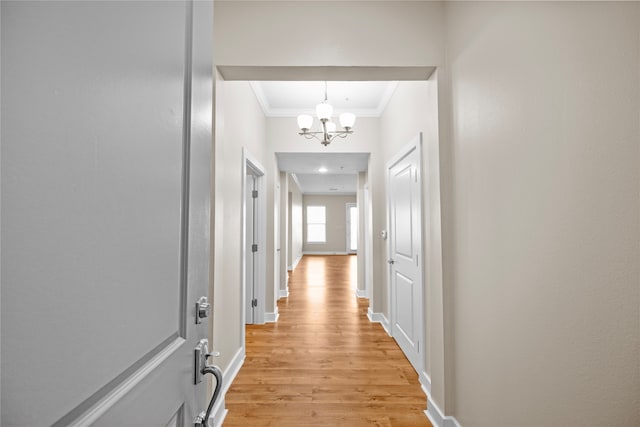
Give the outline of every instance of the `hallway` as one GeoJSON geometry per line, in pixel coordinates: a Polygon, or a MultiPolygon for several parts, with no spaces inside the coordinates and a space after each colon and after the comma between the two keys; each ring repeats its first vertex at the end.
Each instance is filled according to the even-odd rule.
{"type": "Polygon", "coordinates": [[[417,375],[393,339],[387,335],[379,324],[371,323],[366,316],[368,300],[355,298],[352,286],[356,277],[356,256],[304,256],[290,277],[289,286],[290,296],[278,302],[280,317],[276,324],[252,325],[247,326],[247,356],[244,364],[226,396],[227,414],[224,427],[247,426],[431,426],[425,414],[426,398],[419,385],[417,375]]]}

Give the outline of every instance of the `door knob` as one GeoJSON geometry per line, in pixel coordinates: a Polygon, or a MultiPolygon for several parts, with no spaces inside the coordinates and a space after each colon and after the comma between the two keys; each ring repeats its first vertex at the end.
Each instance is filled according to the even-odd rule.
{"type": "Polygon", "coordinates": [[[392,259],[390,259],[386,262],[388,262],[388,264],[393,264],[396,262],[392,259]]]}

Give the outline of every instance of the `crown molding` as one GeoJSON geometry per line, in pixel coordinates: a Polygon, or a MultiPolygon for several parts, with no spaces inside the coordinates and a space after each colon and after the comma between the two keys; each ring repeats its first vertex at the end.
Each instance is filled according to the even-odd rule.
{"type": "MultiPolygon", "coordinates": [[[[262,85],[257,81],[248,81],[263,112],[266,117],[296,117],[301,114],[308,114],[315,117],[315,108],[302,109],[276,108],[271,107],[262,88],[262,85]]],[[[343,113],[348,112],[355,114],[356,118],[363,117],[375,118],[380,117],[386,108],[398,85],[398,81],[390,81],[389,84],[376,108],[360,109],[348,109],[334,108],[334,115],[338,116],[343,113]]]]}

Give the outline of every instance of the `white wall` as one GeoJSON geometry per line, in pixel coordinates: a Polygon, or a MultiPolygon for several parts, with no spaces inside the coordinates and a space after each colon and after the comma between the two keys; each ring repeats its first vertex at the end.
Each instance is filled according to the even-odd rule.
{"type": "Polygon", "coordinates": [[[290,237],[291,241],[289,267],[294,267],[302,256],[303,252],[303,195],[294,179],[288,174],[289,183],[288,187],[291,198],[291,211],[290,226],[291,233],[290,237]]]}
{"type": "MultiPolygon", "coordinates": [[[[424,361],[425,372],[430,379],[432,396],[438,402],[444,402],[444,338],[442,265],[440,205],[440,187],[437,88],[437,82],[435,74],[430,80],[418,82],[400,82],[381,118],[382,151],[386,162],[398,153],[418,135],[422,132],[422,161],[421,168],[423,203],[422,207],[423,265],[425,320],[425,335],[424,340],[427,344],[424,353],[424,361]]],[[[386,274],[384,274],[385,288],[388,287],[386,274]]],[[[385,203],[388,196],[385,188],[385,203]]],[[[388,213],[385,209],[385,222],[388,213]]]]}
{"type": "Polygon", "coordinates": [[[640,3],[587,2],[479,3],[451,2],[447,4],[447,65],[441,113],[451,114],[445,124],[446,163],[451,165],[444,193],[448,203],[445,215],[445,298],[449,312],[447,361],[451,363],[447,386],[447,411],[455,414],[463,426],[640,426],[640,296],[639,109],[640,3]]]}
{"type": "Polygon", "coordinates": [[[441,64],[442,14],[442,5],[437,2],[391,1],[336,1],[328,4],[324,1],[216,1],[215,18],[216,62],[217,66],[345,66],[349,67],[368,66],[432,66],[441,64]],[[323,33],[319,37],[320,26],[323,33]]]}
{"type": "MultiPolygon", "coordinates": [[[[428,290],[429,363],[434,401],[449,415],[455,415],[463,426],[640,425],[639,331],[639,185],[638,164],[640,73],[638,64],[640,39],[639,3],[463,2],[334,2],[328,8],[324,2],[217,2],[216,7],[217,63],[232,66],[438,66],[437,79],[439,144],[427,143],[427,160],[441,159],[428,167],[440,169],[442,204],[443,287],[428,290]],[[307,25],[309,15],[326,24],[326,37],[317,37],[317,27],[307,25]]],[[[266,126],[269,149],[265,159],[270,177],[276,169],[273,152],[324,151],[371,152],[369,183],[373,200],[374,267],[373,310],[386,311],[386,288],[378,279],[383,276],[384,247],[377,235],[384,225],[383,169],[387,156],[424,125],[407,118],[407,134],[386,148],[387,140],[380,142],[380,133],[389,128],[373,119],[359,119],[352,139],[324,148],[298,138],[294,119],[269,118],[266,126]]]]}
{"type": "Polygon", "coordinates": [[[356,203],[357,200],[355,195],[318,195],[304,194],[303,199],[303,251],[310,254],[315,252],[326,253],[346,253],[346,203],[356,203]],[[324,206],[326,215],[326,243],[307,243],[306,219],[306,214],[308,206],[324,206]]]}
{"type": "Polygon", "coordinates": [[[266,120],[252,90],[247,82],[229,82],[218,79],[216,89],[215,190],[216,208],[214,246],[214,264],[216,271],[213,282],[213,319],[212,348],[222,354],[215,362],[224,370],[228,367],[233,357],[243,345],[242,336],[244,325],[242,319],[242,310],[244,302],[242,298],[242,252],[245,246],[242,240],[242,206],[244,194],[242,187],[243,155],[243,147],[247,149],[257,161],[264,165],[265,150],[266,120]]]}

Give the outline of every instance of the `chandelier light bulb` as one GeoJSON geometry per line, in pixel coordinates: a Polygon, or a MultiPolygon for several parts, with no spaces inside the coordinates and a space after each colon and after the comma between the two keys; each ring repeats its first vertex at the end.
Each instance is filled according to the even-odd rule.
{"type": "Polygon", "coordinates": [[[310,115],[302,114],[297,117],[297,120],[299,128],[304,131],[307,130],[311,129],[313,122],[313,117],[310,115]]]}
{"type": "Polygon", "coordinates": [[[333,107],[329,104],[324,102],[319,104],[316,107],[316,111],[317,117],[321,120],[328,120],[331,118],[333,111],[333,107]]]}
{"type": "Polygon", "coordinates": [[[343,128],[348,129],[352,128],[355,122],[355,115],[351,113],[344,113],[340,115],[340,123],[343,128]]]}

